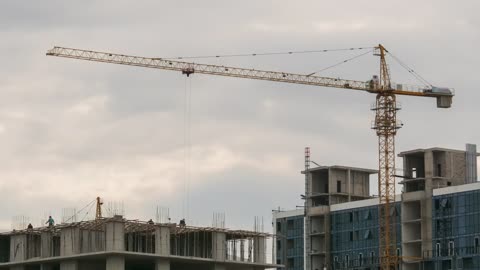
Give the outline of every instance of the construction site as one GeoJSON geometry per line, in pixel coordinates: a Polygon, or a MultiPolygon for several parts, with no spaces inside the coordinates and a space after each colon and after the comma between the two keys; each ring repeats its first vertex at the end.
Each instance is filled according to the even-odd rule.
{"type": "Polygon", "coordinates": [[[378,163],[366,168],[344,165],[324,166],[311,160],[310,147],[305,148],[302,188],[303,209],[288,211],[273,211],[273,233],[267,233],[257,227],[253,230],[234,230],[220,226],[204,227],[187,225],[184,219],[179,223],[130,220],[121,215],[102,217],[100,200],[97,204],[96,219],[77,222],[50,223],[45,227],[29,227],[0,234],[0,269],[23,270],[134,270],[181,270],[185,269],[244,270],[274,269],[297,270],[371,270],[480,269],[480,208],[480,186],[477,182],[477,152],[475,144],[467,144],[465,150],[438,147],[406,150],[396,154],[395,138],[403,123],[396,118],[401,106],[396,99],[400,96],[416,99],[421,98],[434,100],[437,108],[447,109],[452,106],[455,89],[432,85],[382,45],[371,47],[310,51],[284,52],[244,55],[225,55],[205,56],[212,58],[242,57],[247,56],[316,53],[334,51],[361,51],[362,53],[327,68],[335,67],[364,55],[372,55],[379,60],[378,72],[363,81],[321,76],[316,72],[305,74],[179,61],[183,57],[171,58],[148,57],[56,46],[46,52],[46,56],[74,60],[179,72],[187,78],[198,74],[340,89],[352,92],[371,94],[376,98],[370,109],[375,115],[370,127],[378,138],[378,163]],[[395,62],[423,85],[417,86],[392,82],[388,59],[395,62]],[[403,160],[402,166],[395,165],[397,157],[403,160]],[[372,195],[372,186],[378,187],[378,192],[372,195]]]}
{"type": "Polygon", "coordinates": [[[49,270],[60,269],[64,270],[93,269],[143,269],[147,270],[188,269],[265,269],[273,267],[272,263],[267,263],[267,240],[272,238],[272,234],[250,231],[221,229],[212,227],[204,228],[173,224],[157,224],[146,222],[126,220],[121,216],[115,216],[111,218],[100,218],[95,220],[62,224],[55,226],[21,230],[0,234],[0,269],[36,269],[49,270]]]}

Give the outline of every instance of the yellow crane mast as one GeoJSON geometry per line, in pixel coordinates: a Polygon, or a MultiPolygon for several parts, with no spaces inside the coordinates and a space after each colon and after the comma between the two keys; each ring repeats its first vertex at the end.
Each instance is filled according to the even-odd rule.
{"type": "Polygon", "coordinates": [[[374,128],[378,137],[379,168],[378,187],[380,207],[379,222],[379,232],[380,266],[382,270],[389,270],[396,269],[399,262],[395,249],[396,244],[394,220],[390,217],[390,209],[394,207],[395,193],[395,135],[401,125],[396,118],[396,114],[399,109],[396,100],[397,95],[407,96],[430,97],[437,99],[437,108],[450,108],[454,94],[452,89],[431,86],[421,87],[408,87],[402,84],[392,85],[385,55],[389,53],[381,44],[375,47],[375,55],[380,56],[380,69],[379,76],[367,81],[348,80],[335,78],[317,76],[312,74],[306,75],[284,72],[260,70],[178,61],[174,61],[170,59],[154,58],[135,56],[62,47],[55,47],[47,51],[47,56],[52,56],[107,63],[177,71],[189,76],[194,73],[243,78],[298,84],[355,90],[371,93],[376,95],[374,128]]]}

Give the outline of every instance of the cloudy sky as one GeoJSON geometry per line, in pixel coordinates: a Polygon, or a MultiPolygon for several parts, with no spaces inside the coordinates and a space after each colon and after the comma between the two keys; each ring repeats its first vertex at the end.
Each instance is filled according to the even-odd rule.
{"type": "MultiPolygon", "coordinates": [[[[179,73],[72,60],[45,56],[45,51],[54,45],[155,57],[166,57],[312,50],[372,46],[381,43],[433,84],[456,88],[453,108],[446,110],[436,109],[434,99],[399,97],[403,109],[399,117],[405,124],[397,138],[397,151],[436,146],[464,149],[466,143],[479,143],[478,68],[480,61],[477,48],[480,41],[479,2],[474,0],[452,1],[443,0],[407,1],[348,0],[328,1],[245,0],[241,1],[210,0],[144,1],[15,1],[0,1],[0,229],[10,229],[12,216],[28,216],[36,224],[48,212],[60,220],[63,208],[81,208],[99,195],[107,201],[123,201],[127,217],[143,219],[154,218],[156,206],[168,207],[173,220],[178,220],[188,210],[191,224],[210,225],[213,212],[226,212],[227,227],[252,228],[254,216],[264,217],[266,230],[270,228],[271,210],[278,207],[291,208],[301,204],[304,183],[302,174],[304,146],[311,146],[313,161],[327,165],[336,164],[377,168],[377,138],[371,128],[373,95],[336,89],[196,75],[188,80],[179,73]],[[190,128],[191,154],[185,159],[185,127],[190,128]],[[191,105],[186,107],[186,92],[191,94],[191,105]],[[189,120],[185,122],[185,107],[191,111],[189,120]]],[[[326,53],[194,60],[201,62],[308,74],[358,54],[349,51],[326,53]]],[[[368,55],[341,66],[319,74],[365,81],[378,71],[378,58],[368,55]]],[[[392,77],[397,82],[418,84],[410,75],[392,62],[392,77]]]]}

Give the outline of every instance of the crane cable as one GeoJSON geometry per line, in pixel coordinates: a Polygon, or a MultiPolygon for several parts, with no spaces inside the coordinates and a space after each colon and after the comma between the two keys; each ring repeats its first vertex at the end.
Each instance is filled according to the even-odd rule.
{"type": "MultiPolygon", "coordinates": [[[[81,209],[68,219],[63,222],[66,223],[71,220],[78,214],[82,212],[84,210],[89,206],[92,205],[93,207],[93,203],[97,200],[95,199],[89,203],[81,209]]],[[[88,211],[87,212],[88,214],[88,211]]]]}
{"type": "Polygon", "coordinates": [[[404,68],[413,76],[420,82],[426,86],[433,87],[433,85],[429,82],[407,65],[398,58],[391,53],[387,51],[387,52],[398,64],[404,68]]]}
{"type": "Polygon", "coordinates": [[[311,76],[313,75],[324,71],[338,66],[342,64],[346,63],[352,60],[356,59],[369,53],[371,53],[374,51],[372,50],[366,52],[355,56],[347,59],[335,64],[322,69],[318,71],[312,72],[314,73],[307,74],[307,76],[311,76]]]}
{"type": "Polygon", "coordinates": [[[184,56],[170,57],[160,58],[158,59],[171,60],[195,59],[217,58],[238,57],[243,57],[260,56],[283,55],[301,54],[316,53],[334,52],[339,51],[350,51],[357,50],[372,49],[375,47],[355,47],[353,48],[332,49],[316,50],[293,51],[281,52],[268,52],[258,53],[236,54],[213,55],[195,56],[184,56]]]}
{"type": "Polygon", "coordinates": [[[189,216],[190,194],[189,196],[190,190],[191,164],[191,154],[192,150],[191,141],[191,102],[192,90],[191,92],[192,84],[190,77],[186,77],[185,81],[185,85],[184,98],[185,99],[184,106],[184,186],[183,188],[184,196],[182,204],[183,204],[182,210],[183,218],[188,218],[189,216]]]}

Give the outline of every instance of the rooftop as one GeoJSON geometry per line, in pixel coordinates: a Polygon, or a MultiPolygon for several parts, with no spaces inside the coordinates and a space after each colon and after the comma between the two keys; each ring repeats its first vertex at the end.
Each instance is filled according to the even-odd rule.
{"type": "MultiPolygon", "coordinates": [[[[350,170],[354,171],[365,172],[371,174],[377,174],[378,172],[378,170],[371,169],[365,168],[354,167],[338,165],[334,165],[330,166],[320,166],[312,168],[311,167],[308,171],[312,172],[317,171],[332,169],[343,170],[350,170]]],[[[305,171],[302,171],[302,173],[305,173],[305,171]]]]}
{"type": "MultiPolygon", "coordinates": [[[[397,155],[400,157],[402,157],[406,155],[417,154],[423,153],[429,151],[447,152],[464,153],[467,151],[463,150],[453,149],[437,147],[431,147],[433,148],[428,148],[424,149],[422,148],[411,150],[401,152],[397,155]]],[[[477,153],[477,156],[480,156],[480,153],[477,153]]]]}
{"type": "Polygon", "coordinates": [[[97,231],[104,231],[106,223],[114,221],[120,221],[125,223],[125,233],[154,231],[158,227],[169,227],[171,234],[185,234],[193,232],[222,232],[226,233],[228,239],[239,239],[260,236],[264,236],[268,237],[273,235],[267,233],[244,230],[234,230],[223,228],[209,227],[182,226],[175,223],[154,223],[152,224],[146,221],[134,220],[129,220],[125,219],[120,216],[108,218],[103,218],[95,220],[59,224],[52,227],[39,227],[31,229],[15,230],[8,232],[0,233],[0,236],[24,234],[40,234],[43,232],[49,232],[54,234],[59,234],[62,229],[76,227],[84,230],[97,231]]]}

